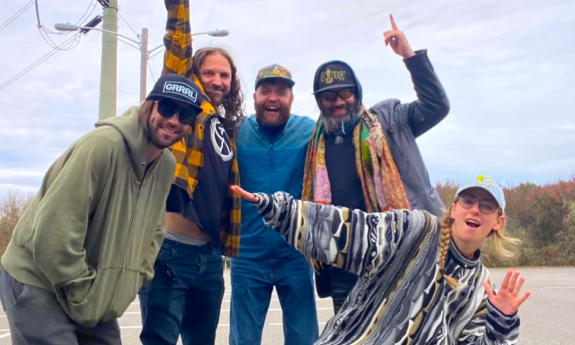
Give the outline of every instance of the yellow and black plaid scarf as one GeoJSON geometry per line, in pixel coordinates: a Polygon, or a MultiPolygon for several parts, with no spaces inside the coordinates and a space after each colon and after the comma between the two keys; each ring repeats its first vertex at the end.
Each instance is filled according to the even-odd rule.
{"type": "MultiPolygon", "coordinates": [[[[192,199],[197,184],[199,172],[203,166],[204,158],[201,150],[206,121],[216,112],[205,93],[203,87],[196,76],[192,74],[192,42],[190,25],[189,0],[165,0],[168,16],[164,38],[166,49],[164,56],[164,65],[163,74],[179,74],[191,79],[198,85],[204,96],[201,106],[203,111],[197,118],[192,128],[182,139],[171,146],[171,150],[176,159],[176,166],[174,180],[174,184],[186,190],[192,199]]],[[[237,256],[239,252],[241,213],[241,197],[233,192],[228,187],[228,194],[224,202],[221,221],[220,238],[222,245],[222,253],[227,256],[237,256]]],[[[230,138],[231,145],[234,153],[232,163],[230,178],[228,185],[240,185],[236,146],[234,140],[230,138]]]]}

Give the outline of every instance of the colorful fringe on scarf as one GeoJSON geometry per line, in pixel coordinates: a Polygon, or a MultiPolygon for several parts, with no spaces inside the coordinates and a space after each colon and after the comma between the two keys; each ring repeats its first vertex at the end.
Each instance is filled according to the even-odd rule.
{"type": "MultiPolygon", "coordinates": [[[[376,116],[362,107],[360,111],[360,121],[353,130],[353,144],[355,148],[355,160],[356,170],[361,182],[367,212],[382,212],[391,209],[409,209],[409,203],[400,177],[381,126],[376,116]]],[[[325,159],[325,145],[322,121],[320,117],[316,124],[307,150],[302,196],[302,200],[328,205],[332,204],[331,189],[325,159]]]]}

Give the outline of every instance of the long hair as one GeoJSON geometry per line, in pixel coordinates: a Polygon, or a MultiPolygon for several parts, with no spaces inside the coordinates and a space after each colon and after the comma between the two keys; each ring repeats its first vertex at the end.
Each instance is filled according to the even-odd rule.
{"type": "Polygon", "coordinates": [[[138,121],[140,125],[144,130],[146,137],[148,137],[149,139],[150,134],[150,130],[148,126],[148,121],[153,108],[155,102],[152,100],[146,100],[139,106],[138,111],[138,121]]]}
{"type": "Polygon", "coordinates": [[[234,137],[241,121],[243,121],[245,117],[244,103],[244,96],[241,90],[241,86],[239,77],[237,73],[237,68],[229,52],[222,48],[216,47],[205,47],[196,51],[192,60],[192,73],[196,75],[201,83],[200,68],[207,56],[218,53],[225,57],[228,61],[231,67],[232,75],[229,96],[222,100],[222,105],[225,111],[224,117],[226,120],[224,124],[224,127],[230,139],[234,137]]]}
{"type": "MultiPolygon", "coordinates": [[[[483,242],[482,247],[489,250],[493,255],[500,259],[505,260],[515,257],[517,245],[522,241],[506,235],[505,230],[505,219],[503,222],[499,229],[493,230],[483,242]]],[[[439,263],[440,269],[443,269],[445,261],[445,257],[451,240],[451,230],[454,220],[451,216],[453,205],[457,203],[459,199],[458,195],[449,207],[440,221],[440,232],[441,230],[439,245],[439,263]]],[[[444,274],[444,277],[451,288],[456,287],[457,281],[453,277],[444,274]]],[[[497,212],[499,216],[503,215],[503,211],[500,208],[497,212]]]]}

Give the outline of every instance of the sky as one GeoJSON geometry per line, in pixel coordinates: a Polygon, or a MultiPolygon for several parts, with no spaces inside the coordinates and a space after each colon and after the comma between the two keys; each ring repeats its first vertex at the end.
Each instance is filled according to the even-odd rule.
{"type": "MultiPolygon", "coordinates": [[[[432,181],[459,181],[473,174],[485,174],[509,186],[522,182],[546,183],[572,177],[575,169],[575,1],[565,0],[433,0],[356,0],[352,1],[300,0],[269,1],[265,0],[191,0],[192,33],[218,29],[230,30],[228,37],[194,36],[193,49],[215,45],[229,50],[237,65],[246,100],[245,107],[248,114],[253,113],[254,80],[259,68],[276,62],[290,69],[295,80],[293,113],[317,119],[319,111],[311,93],[314,73],[321,63],[335,59],[346,61],[352,66],[363,86],[365,106],[371,106],[384,99],[395,98],[407,103],[416,99],[410,76],[401,58],[383,43],[382,32],[390,29],[389,16],[391,12],[414,50],[425,48],[450,100],[451,110],[446,119],[417,140],[432,181]]],[[[52,50],[37,27],[37,14],[33,5],[8,26],[1,26],[30,0],[3,1],[0,12],[0,139],[0,196],[8,191],[35,192],[50,165],[70,144],[93,128],[98,116],[102,32],[94,31],[81,38],[72,50],[58,52],[12,83],[2,88],[5,82],[52,50]]],[[[166,15],[163,0],[119,1],[119,33],[136,41],[142,28],[149,28],[149,49],[162,44],[166,15]]],[[[117,114],[139,103],[140,52],[127,44],[118,41],[117,114]]],[[[54,23],[75,23],[84,16],[84,24],[103,10],[96,0],[38,0],[40,21],[45,29],[54,31],[54,23]]],[[[148,93],[162,70],[162,53],[149,60],[148,93]]],[[[57,45],[72,35],[47,35],[57,45]]]]}

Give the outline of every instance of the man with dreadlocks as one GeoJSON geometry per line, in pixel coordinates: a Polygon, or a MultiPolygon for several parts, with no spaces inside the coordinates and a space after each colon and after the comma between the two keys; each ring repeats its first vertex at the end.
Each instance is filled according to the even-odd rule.
{"type": "Polygon", "coordinates": [[[239,122],[244,118],[242,93],[236,67],[229,53],[221,48],[208,47],[198,50],[192,58],[189,0],[165,0],[168,17],[164,41],[166,48],[163,73],[181,74],[195,82],[201,90],[207,100],[202,103],[203,112],[199,115],[186,135],[170,148],[176,159],[175,175],[166,204],[166,222],[167,232],[154,266],[156,273],[152,282],[143,288],[139,293],[143,327],[140,337],[143,344],[176,344],[180,334],[184,345],[195,344],[214,344],[224,290],[223,268],[221,256],[237,256],[239,249],[240,221],[240,199],[229,192],[229,185],[239,183],[239,177],[236,148],[234,140],[239,122]]]}
{"type": "MultiPolygon", "coordinates": [[[[308,145],[302,199],[322,204],[330,204],[371,212],[380,212],[392,209],[408,208],[425,210],[439,216],[443,207],[440,197],[431,185],[427,171],[415,140],[440,122],[449,112],[449,103],[443,88],[434,71],[425,50],[414,52],[410,47],[404,35],[397,27],[391,15],[392,30],[384,32],[384,43],[392,47],[393,51],[404,58],[404,62],[411,74],[418,100],[405,104],[396,99],[384,100],[368,110],[362,104],[362,88],[351,67],[343,61],[332,61],[322,64],[316,72],[313,89],[321,114],[308,145]]],[[[337,268],[316,263],[316,286],[321,297],[332,296],[335,313],[339,310],[358,279],[356,275],[337,268]]]]}

